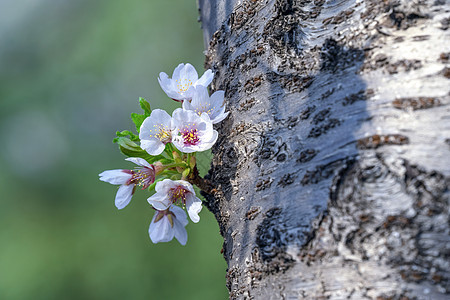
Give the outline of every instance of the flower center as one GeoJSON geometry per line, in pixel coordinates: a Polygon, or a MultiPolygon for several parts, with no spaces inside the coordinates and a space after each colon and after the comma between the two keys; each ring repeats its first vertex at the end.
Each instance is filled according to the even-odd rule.
{"type": "Polygon", "coordinates": [[[199,137],[199,133],[197,129],[193,127],[187,125],[182,129],[181,128],[180,133],[183,139],[184,145],[190,146],[195,145],[197,145],[200,141],[199,137]]]}
{"type": "Polygon", "coordinates": [[[163,143],[165,144],[171,141],[171,133],[168,127],[163,125],[163,124],[156,124],[152,126],[156,128],[152,131],[155,131],[155,134],[150,134],[149,138],[150,137],[154,137],[158,139],[163,143]]]}
{"type": "Polygon", "coordinates": [[[189,88],[189,87],[193,85],[192,81],[188,79],[178,79],[180,80],[175,80],[177,84],[178,85],[176,85],[180,93],[182,93],[186,92],[189,88]]]}
{"type": "Polygon", "coordinates": [[[149,168],[145,167],[143,168],[137,169],[136,171],[132,171],[132,177],[129,181],[129,184],[134,184],[138,186],[142,186],[142,190],[147,188],[153,183],[155,179],[154,170],[153,170],[149,168]]]}
{"type": "Polygon", "coordinates": [[[186,195],[188,192],[187,190],[180,186],[178,186],[175,188],[170,189],[169,193],[169,198],[173,204],[177,202],[180,201],[184,204],[186,203],[186,195]]]}
{"type": "Polygon", "coordinates": [[[211,116],[213,111],[214,111],[215,107],[212,107],[211,109],[211,105],[208,103],[202,103],[199,107],[194,110],[199,116],[204,112],[205,112],[210,116],[211,116]]]}
{"type": "Polygon", "coordinates": [[[173,217],[174,218],[176,218],[175,214],[167,209],[162,211],[157,211],[157,215],[154,221],[154,223],[156,223],[162,219],[165,215],[167,217],[172,228],[174,225],[173,217]]]}

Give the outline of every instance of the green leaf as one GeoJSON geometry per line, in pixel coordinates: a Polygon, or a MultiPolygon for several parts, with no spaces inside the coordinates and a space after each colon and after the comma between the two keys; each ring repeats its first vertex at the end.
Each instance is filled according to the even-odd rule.
{"type": "Polygon", "coordinates": [[[146,118],[146,117],[147,116],[135,113],[134,113],[131,114],[131,119],[132,119],[136,127],[136,129],[138,133],[140,132],[140,128],[142,124],[146,118]]]}
{"type": "Polygon", "coordinates": [[[153,156],[149,159],[147,161],[152,164],[153,163],[157,161],[161,161],[164,165],[163,161],[167,159],[163,158],[165,157],[161,155],[156,155],[158,156],[153,156]]]}
{"type": "Polygon", "coordinates": [[[146,161],[150,161],[155,157],[153,157],[144,150],[138,145],[132,141],[128,138],[124,137],[119,137],[115,139],[117,139],[117,143],[119,144],[119,148],[121,152],[125,155],[129,157],[138,157],[148,160],[146,161]]]}
{"type": "Polygon", "coordinates": [[[145,119],[149,116],[150,116],[151,112],[150,104],[143,98],[139,98],[140,107],[144,110],[144,114],[133,113],[131,114],[131,118],[133,121],[136,127],[136,129],[138,133],[140,132],[140,128],[145,119]]]}
{"type": "Polygon", "coordinates": [[[117,143],[120,137],[128,137],[129,135],[130,140],[135,141],[139,141],[139,137],[132,132],[128,130],[123,130],[125,131],[117,131],[116,134],[117,138],[114,138],[113,141],[115,143],[117,143]]]}
{"type": "Polygon", "coordinates": [[[141,108],[144,110],[144,116],[146,117],[150,116],[151,112],[150,104],[143,98],[141,97],[140,96],[139,100],[141,108]]]}
{"type": "Polygon", "coordinates": [[[174,162],[172,159],[170,159],[162,157],[162,158],[158,160],[164,165],[170,164],[174,162]]]}

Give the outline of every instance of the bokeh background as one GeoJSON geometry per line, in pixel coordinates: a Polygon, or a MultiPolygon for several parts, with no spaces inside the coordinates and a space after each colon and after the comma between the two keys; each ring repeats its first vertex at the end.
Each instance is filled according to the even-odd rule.
{"type": "MultiPolygon", "coordinates": [[[[0,299],[226,299],[225,276],[226,265],[220,253],[222,241],[218,227],[211,213],[204,207],[199,224],[188,224],[188,244],[183,247],[175,240],[169,243],[151,244],[147,230],[154,211],[146,201],[147,193],[138,191],[127,208],[118,212],[114,205],[114,198],[117,187],[98,181],[98,174],[106,169],[133,168],[112,142],[115,131],[135,128],[129,116],[133,112],[140,112],[138,97],[145,97],[154,108],[164,108],[170,112],[179,105],[166,97],[156,81],[160,71],[170,74],[179,62],[191,62],[202,75],[203,71],[203,40],[195,1],[177,0],[95,0],[0,0],[0,281],[0,299]]],[[[207,161],[203,166],[204,172],[208,165],[207,161]]]]}

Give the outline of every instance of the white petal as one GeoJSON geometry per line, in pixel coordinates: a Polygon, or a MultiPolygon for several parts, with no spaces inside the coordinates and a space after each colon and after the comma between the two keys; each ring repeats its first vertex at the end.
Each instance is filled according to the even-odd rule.
{"type": "Polygon", "coordinates": [[[198,80],[198,74],[194,67],[191,64],[187,63],[186,64],[183,69],[180,70],[180,79],[184,80],[185,79],[190,80],[192,83],[193,84],[197,82],[198,80]]]}
{"type": "Polygon", "coordinates": [[[220,122],[226,118],[228,116],[229,112],[225,112],[225,107],[222,107],[221,111],[219,111],[212,121],[213,124],[216,124],[220,122]]]}
{"type": "Polygon", "coordinates": [[[118,209],[122,209],[128,205],[131,200],[133,193],[134,185],[132,184],[130,185],[121,185],[118,190],[116,196],[115,200],[115,204],[118,209]]]}
{"type": "Polygon", "coordinates": [[[185,226],[188,224],[188,220],[185,211],[181,208],[175,205],[172,205],[169,209],[170,211],[174,213],[177,220],[184,226],[185,226]]]}
{"type": "Polygon", "coordinates": [[[171,116],[164,110],[160,109],[156,109],[151,112],[150,116],[145,119],[141,126],[141,130],[139,131],[146,130],[154,130],[153,125],[161,125],[164,127],[170,127],[171,120],[171,116]]]}
{"type": "Polygon", "coordinates": [[[152,205],[155,209],[160,210],[164,210],[168,208],[172,203],[171,202],[167,196],[161,193],[156,193],[147,199],[148,203],[152,205]]]}
{"type": "Polygon", "coordinates": [[[166,131],[170,134],[171,118],[169,114],[163,110],[159,109],[155,109],[150,116],[145,119],[141,126],[139,136],[141,140],[141,148],[148,152],[151,155],[157,155],[161,154],[164,150],[165,146],[156,135],[162,130],[166,131]]]}
{"type": "Polygon", "coordinates": [[[169,98],[176,99],[180,98],[180,96],[177,89],[176,90],[176,85],[173,79],[170,79],[166,73],[162,72],[161,71],[158,81],[160,85],[163,90],[167,95],[169,98]]]}
{"type": "Polygon", "coordinates": [[[180,78],[181,71],[184,69],[184,64],[182,63],[180,63],[174,70],[172,77],[172,80],[179,80],[180,78]]]}
{"type": "Polygon", "coordinates": [[[158,193],[166,194],[171,188],[175,188],[176,186],[176,182],[170,179],[165,179],[161,181],[156,182],[155,191],[158,193]]]}
{"type": "Polygon", "coordinates": [[[207,88],[201,85],[194,88],[193,89],[192,98],[192,102],[191,103],[193,107],[199,111],[205,111],[202,108],[211,106],[210,105],[210,100],[207,88]]]}
{"type": "Polygon", "coordinates": [[[102,181],[112,184],[117,185],[121,185],[126,183],[133,176],[129,173],[127,173],[122,170],[117,169],[115,170],[108,170],[103,172],[99,174],[100,178],[98,178],[102,181]]]}
{"type": "Polygon", "coordinates": [[[216,105],[219,107],[222,107],[224,104],[224,93],[226,93],[222,90],[218,90],[211,95],[210,100],[211,104],[216,105]]]}
{"type": "Polygon", "coordinates": [[[141,139],[141,148],[151,155],[155,156],[160,154],[164,151],[165,147],[164,143],[155,138],[151,138],[147,140],[145,140],[141,139]]]}
{"type": "Polygon", "coordinates": [[[176,238],[182,246],[186,245],[187,241],[187,232],[185,228],[176,217],[173,220],[174,225],[173,228],[175,238],[176,238]]]}
{"type": "Polygon", "coordinates": [[[199,222],[200,218],[198,215],[202,208],[202,201],[194,195],[192,194],[188,194],[186,198],[186,208],[188,212],[190,219],[195,223],[199,222]]]}
{"type": "Polygon", "coordinates": [[[188,90],[183,93],[182,94],[183,100],[188,100],[188,101],[192,99],[194,92],[194,86],[190,86],[188,89],[188,90]]]}
{"type": "Polygon", "coordinates": [[[151,164],[148,163],[145,159],[136,157],[130,157],[125,159],[125,160],[132,162],[140,166],[151,168],[153,168],[151,164]]]}
{"type": "Polygon", "coordinates": [[[195,84],[196,85],[202,85],[206,87],[207,86],[211,83],[214,77],[214,74],[209,68],[195,84]]]}
{"type": "Polygon", "coordinates": [[[189,110],[193,111],[194,109],[194,108],[191,103],[192,102],[187,101],[183,101],[182,105],[182,109],[185,110],[189,110]]]}
{"type": "Polygon", "coordinates": [[[159,212],[156,212],[149,227],[149,236],[153,243],[164,242],[168,242],[172,240],[174,236],[174,231],[167,217],[165,216],[157,222],[156,223],[154,222],[155,218],[158,213],[159,212]]]}

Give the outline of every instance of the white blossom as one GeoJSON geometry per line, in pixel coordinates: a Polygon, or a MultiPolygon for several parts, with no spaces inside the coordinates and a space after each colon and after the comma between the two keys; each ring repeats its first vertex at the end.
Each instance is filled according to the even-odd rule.
{"type": "Polygon", "coordinates": [[[154,215],[150,224],[149,229],[149,234],[150,238],[153,243],[165,242],[169,242],[175,237],[179,241],[181,245],[185,245],[187,241],[187,233],[185,227],[188,223],[185,211],[177,206],[172,205],[168,209],[164,210],[158,210],[154,215]]]}
{"type": "Polygon", "coordinates": [[[192,101],[183,101],[183,109],[193,111],[200,116],[203,113],[207,113],[212,123],[215,124],[221,121],[227,117],[228,113],[229,112],[225,112],[224,95],[224,91],[221,90],[217,91],[210,96],[206,87],[200,85],[192,88],[192,101]]]}
{"type": "Polygon", "coordinates": [[[161,87],[168,96],[174,100],[178,101],[189,100],[192,98],[192,87],[199,86],[199,85],[207,87],[211,82],[214,75],[212,71],[208,70],[203,74],[201,78],[198,78],[198,74],[194,67],[190,63],[185,64],[181,63],[175,69],[173,73],[172,78],[169,78],[167,74],[163,72],[160,73],[158,80],[161,87]]]}
{"type": "Polygon", "coordinates": [[[198,152],[208,150],[213,146],[217,139],[218,135],[217,131],[213,129],[213,126],[208,115],[204,113],[199,116],[193,111],[178,108],[173,112],[172,119],[172,142],[176,148],[182,152],[187,153],[198,152]]]}
{"type": "Polygon", "coordinates": [[[200,199],[195,195],[195,191],[192,185],[188,182],[183,180],[179,180],[175,181],[169,179],[165,179],[156,183],[155,190],[157,192],[146,200],[156,209],[159,210],[165,210],[173,204],[180,204],[185,205],[188,213],[191,220],[195,223],[199,222],[200,218],[198,214],[199,214],[202,208],[202,203],[200,199]]]}
{"type": "Polygon", "coordinates": [[[120,185],[115,198],[115,204],[118,209],[122,209],[128,205],[134,193],[136,186],[142,186],[142,190],[147,188],[155,181],[155,167],[142,158],[127,158],[126,160],[134,163],[140,166],[134,170],[128,170],[118,169],[105,171],[99,174],[101,181],[116,185],[120,185]]]}
{"type": "Polygon", "coordinates": [[[141,141],[141,148],[148,152],[151,155],[157,155],[161,154],[164,150],[167,143],[171,142],[172,138],[171,127],[171,116],[165,111],[160,109],[156,109],[152,111],[150,116],[145,119],[140,128],[139,138],[141,141]]]}

